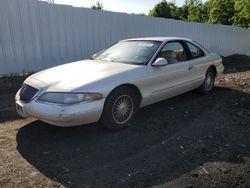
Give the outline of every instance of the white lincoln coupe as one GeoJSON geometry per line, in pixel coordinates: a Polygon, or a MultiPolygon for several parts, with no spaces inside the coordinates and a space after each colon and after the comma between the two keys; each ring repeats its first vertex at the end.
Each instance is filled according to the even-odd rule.
{"type": "Polygon", "coordinates": [[[207,50],[197,43],[190,39],[175,37],[166,37],[158,38],[139,38],[123,40],[108,48],[92,56],[91,59],[74,62],[47,69],[32,75],[25,80],[22,86],[16,95],[16,108],[18,113],[23,117],[31,116],[48,123],[59,126],[70,126],[93,123],[99,121],[108,128],[113,129],[118,129],[127,126],[134,117],[139,108],[146,106],[197,88],[203,93],[207,94],[213,89],[215,77],[223,72],[224,68],[220,56],[207,50]]]}

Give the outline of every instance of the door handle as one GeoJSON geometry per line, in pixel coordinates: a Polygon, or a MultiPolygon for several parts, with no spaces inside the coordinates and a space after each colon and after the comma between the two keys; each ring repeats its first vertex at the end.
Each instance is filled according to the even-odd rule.
{"type": "Polygon", "coordinates": [[[194,66],[193,65],[189,65],[188,69],[190,70],[193,69],[194,66]]]}

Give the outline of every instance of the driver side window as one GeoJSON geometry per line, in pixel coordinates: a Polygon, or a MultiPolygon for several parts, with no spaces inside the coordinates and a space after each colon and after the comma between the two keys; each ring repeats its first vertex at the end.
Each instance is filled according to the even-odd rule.
{"type": "Polygon", "coordinates": [[[187,56],[183,46],[180,42],[169,42],[164,46],[158,55],[158,59],[160,57],[167,59],[165,60],[168,60],[169,64],[173,64],[179,62],[181,62],[187,60],[187,56]]]}

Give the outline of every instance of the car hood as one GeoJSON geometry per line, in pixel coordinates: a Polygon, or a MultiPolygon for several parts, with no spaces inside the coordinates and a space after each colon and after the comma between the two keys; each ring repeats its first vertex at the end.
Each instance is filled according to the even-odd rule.
{"type": "Polygon", "coordinates": [[[46,87],[47,90],[60,91],[69,91],[76,90],[83,87],[83,86],[90,85],[99,81],[102,81],[113,77],[113,82],[117,82],[117,79],[115,79],[115,76],[130,72],[131,71],[135,71],[141,69],[146,66],[126,64],[113,62],[102,61],[88,60],[79,61],[58,66],[44,70],[32,75],[27,79],[26,78],[25,83],[32,85],[36,87],[46,87]]]}

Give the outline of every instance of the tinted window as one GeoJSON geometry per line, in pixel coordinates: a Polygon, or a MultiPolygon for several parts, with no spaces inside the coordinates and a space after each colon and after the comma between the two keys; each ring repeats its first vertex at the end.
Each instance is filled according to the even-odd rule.
{"type": "Polygon", "coordinates": [[[179,42],[169,42],[163,47],[158,56],[164,58],[168,60],[169,64],[173,64],[174,63],[184,61],[187,59],[186,53],[184,49],[182,44],[179,42]]]}
{"type": "Polygon", "coordinates": [[[187,45],[190,51],[192,59],[193,58],[195,58],[204,56],[204,53],[201,49],[194,45],[188,42],[187,41],[187,45]]]}
{"type": "Polygon", "coordinates": [[[121,63],[136,64],[145,64],[153,55],[158,48],[160,46],[161,42],[153,41],[122,41],[118,43],[103,51],[102,51],[95,56],[94,59],[106,61],[117,62],[121,63]]]}

